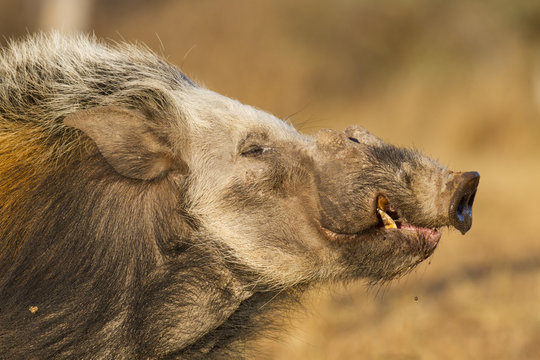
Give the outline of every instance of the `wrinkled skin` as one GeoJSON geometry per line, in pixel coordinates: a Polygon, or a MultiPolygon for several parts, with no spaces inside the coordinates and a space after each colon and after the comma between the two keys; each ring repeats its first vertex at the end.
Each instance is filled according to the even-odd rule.
{"type": "Polygon", "coordinates": [[[151,359],[238,358],[238,345],[268,323],[263,314],[315,283],[361,278],[376,282],[398,277],[432,254],[440,240],[439,228],[450,225],[464,233],[471,227],[473,202],[480,175],[474,172],[454,173],[421,153],[388,145],[358,125],[342,131],[322,130],[313,136],[304,135],[274,116],[197,86],[173,66],[146,51],[125,45],[111,47],[86,37],[66,37],[56,34],[33,37],[4,51],[0,60],[0,261],[0,357],[12,359],[151,359]]]}

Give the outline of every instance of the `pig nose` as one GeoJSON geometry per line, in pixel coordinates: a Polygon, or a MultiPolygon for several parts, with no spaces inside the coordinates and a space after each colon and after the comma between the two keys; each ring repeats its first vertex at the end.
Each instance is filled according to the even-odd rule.
{"type": "Polygon", "coordinates": [[[479,172],[467,172],[460,174],[455,174],[459,176],[455,193],[454,193],[450,204],[449,213],[450,223],[464,235],[472,226],[472,208],[480,177],[479,172]]]}

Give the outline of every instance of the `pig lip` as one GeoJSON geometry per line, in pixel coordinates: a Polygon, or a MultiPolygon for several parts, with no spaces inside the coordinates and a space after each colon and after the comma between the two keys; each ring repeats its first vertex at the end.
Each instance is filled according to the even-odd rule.
{"type": "Polygon", "coordinates": [[[371,227],[355,233],[339,233],[323,226],[321,222],[317,221],[318,228],[325,238],[332,243],[342,244],[347,243],[361,242],[367,239],[379,239],[383,241],[390,237],[400,242],[407,243],[412,247],[418,249],[423,252],[428,256],[434,251],[441,237],[441,233],[437,229],[433,229],[414,225],[406,222],[400,216],[399,212],[390,205],[388,200],[384,195],[380,194],[377,198],[376,203],[376,214],[378,222],[371,227]]]}
{"type": "Polygon", "coordinates": [[[348,243],[362,240],[367,233],[379,232],[381,239],[387,233],[399,231],[404,239],[414,239],[421,242],[429,251],[430,253],[434,251],[441,237],[441,233],[436,229],[434,229],[419,227],[403,222],[397,222],[397,228],[393,229],[386,229],[378,225],[360,233],[351,234],[341,233],[337,233],[324,227],[318,221],[317,223],[320,231],[326,239],[333,243],[348,243]]]}
{"type": "Polygon", "coordinates": [[[436,229],[425,228],[421,227],[417,227],[413,225],[404,223],[398,223],[398,230],[409,231],[413,231],[417,233],[424,241],[428,246],[432,246],[434,248],[438,243],[441,237],[441,232],[436,229]]]}

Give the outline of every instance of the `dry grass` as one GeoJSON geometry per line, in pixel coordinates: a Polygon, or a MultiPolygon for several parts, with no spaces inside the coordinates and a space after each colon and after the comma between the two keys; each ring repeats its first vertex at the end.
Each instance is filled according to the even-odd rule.
{"type": "Polygon", "coordinates": [[[295,2],[281,0],[273,2],[233,0],[188,2],[160,1],[151,6],[140,5],[129,10],[116,0],[116,10],[108,11],[102,1],[95,25],[99,36],[142,40],[215,90],[285,117],[296,114],[290,119],[307,133],[325,126],[340,128],[358,122],[389,142],[418,147],[457,170],[478,170],[482,177],[476,201],[474,227],[464,238],[455,232],[446,232],[432,260],[405,278],[382,288],[367,288],[361,283],[312,292],[306,296],[306,307],[280,341],[261,340],[250,358],[266,359],[540,359],[540,224],[538,206],[540,199],[540,48],[535,44],[540,37],[540,7],[533,1],[506,2],[494,0],[484,2],[419,0],[385,4],[374,0],[325,2],[302,0],[295,2]]]}

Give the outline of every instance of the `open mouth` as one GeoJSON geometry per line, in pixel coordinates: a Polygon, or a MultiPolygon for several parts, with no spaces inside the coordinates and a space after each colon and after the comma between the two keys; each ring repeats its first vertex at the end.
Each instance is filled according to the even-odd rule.
{"type": "Polygon", "coordinates": [[[324,227],[319,223],[319,227],[326,238],[334,242],[347,242],[360,240],[364,233],[378,231],[382,236],[386,232],[392,232],[396,231],[401,233],[404,238],[409,238],[413,237],[426,245],[430,248],[434,249],[440,239],[441,235],[438,229],[425,228],[408,223],[401,219],[398,213],[389,203],[387,198],[383,195],[379,195],[377,199],[376,213],[379,221],[374,227],[356,234],[351,234],[337,233],[324,227]]]}
{"type": "Polygon", "coordinates": [[[377,227],[384,228],[389,230],[393,229],[416,232],[421,238],[429,244],[436,245],[440,239],[441,234],[438,229],[434,229],[416,226],[405,222],[406,221],[401,220],[398,214],[389,204],[387,198],[380,194],[377,199],[377,207],[376,209],[379,220],[377,227]]]}

